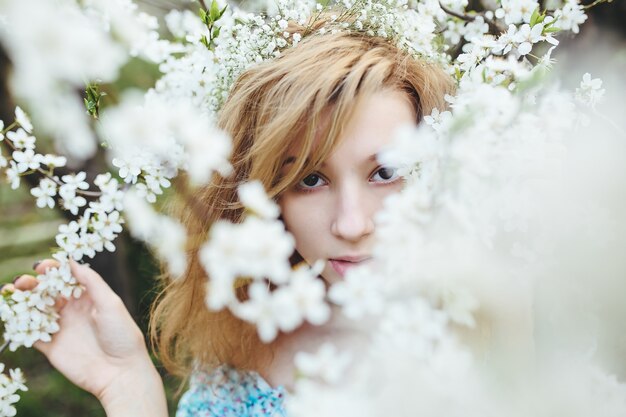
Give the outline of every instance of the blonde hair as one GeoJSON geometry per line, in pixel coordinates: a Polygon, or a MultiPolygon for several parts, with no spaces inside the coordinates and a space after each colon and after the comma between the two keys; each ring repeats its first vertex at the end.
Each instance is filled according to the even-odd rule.
{"type": "MultiPolygon", "coordinates": [[[[452,81],[437,65],[418,60],[384,39],[361,34],[340,32],[333,34],[306,36],[299,45],[284,52],[279,58],[254,66],[239,77],[220,113],[218,125],[232,137],[234,174],[227,178],[214,178],[213,182],[199,191],[183,210],[182,219],[189,232],[195,234],[198,242],[204,241],[211,224],[220,219],[241,222],[242,210],[237,200],[236,188],[240,183],[254,179],[261,181],[271,197],[276,198],[323,162],[334,149],[353,114],[363,100],[384,89],[404,91],[413,105],[418,122],[433,109],[445,107],[444,94],[452,91],[452,81]],[[279,175],[287,150],[298,144],[299,151],[288,173],[279,175]]],[[[254,326],[240,320],[227,311],[210,312],[204,303],[208,277],[198,261],[197,244],[189,249],[190,262],[186,275],[175,280],[166,280],[164,289],[153,306],[150,326],[152,341],[165,367],[174,374],[186,376],[194,364],[209,367],[224,363],[240,368],[256,370],[272,359],[272,348],[259,340],[254,326]]],[[[239,297],[245,298],[245,288],[239,288],[239,297]]]]}

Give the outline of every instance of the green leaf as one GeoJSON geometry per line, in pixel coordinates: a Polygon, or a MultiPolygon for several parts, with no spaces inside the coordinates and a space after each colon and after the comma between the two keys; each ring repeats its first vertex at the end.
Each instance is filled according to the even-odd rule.
{"type": "Polygon", "coordinates": [[[106,93],[100,92],[98,84],[89,84],[86,86],[85,93],[86,97],[84,98],[84,102],[86,109],[89,114],[95,118],[98,118],[99,115],[100,101],[103,96],[106,96],[106,93]]]}
{"type": "Polygon", "coordinates": [[[539,23],[543,21],[543,16],[540,14],[539,9],[539,5],[533,12],[531,16],[530,22],[530,26],[532,27],[539,23]]]}
{"type": "Polygon", "coordinates": [[[227,6],[223,6],[225,7],[220,11],[218,19],[215,20],[218,20],[222,17],[228,7],[228,5],[225,5],[227,6]]]}
{"type": "Polygon", "coordinates": [[[217,26],[213,28],[212,37],[213,40],[219,36],[221,27],[217,26]]]}
{"type": "Polygon", "coordinates": [[[202,8],[200,8],[199,11],[199,15],[202,21],[205,25],[208,25],[208,19],[209,17],[206,11],[202,8]]]}
{"type": "Polygon", "coordinates": [[[460,80],[462,76],[462,74],[459,68],[457,68],[459,67],[455,68],[455,74],[456,78],[460,80]]]}
{"type": "Polygon", "coordinates": [[[545,24],[544,27],[544,32],[545,30],[545,29],[549,28],[555,24],[558,20],[559,19],[554,19],[550,22],[545,24]]]}
{"type": "Polygon", "coordinates": [[[219,6],[217,2],[217,0],[212,0],[209,13],[210,13],[210,17],[212,22],[214,22],[220,18],[220,11],[219,6]]]}

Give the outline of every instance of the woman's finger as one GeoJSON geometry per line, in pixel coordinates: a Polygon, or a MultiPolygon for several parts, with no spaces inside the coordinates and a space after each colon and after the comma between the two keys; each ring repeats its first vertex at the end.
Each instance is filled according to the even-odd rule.
{"type": "Polygon", "coordinates": [[[64,308],[68,301],[68,300],[62,297],[58,297],[55,301],[54,307],[57,312],[59,312],[64,308]]]}
{"type": "MultiPolygon", "coordinates": [[[[69,260],[72,274],[80,284],[84,286],[95,304],[100,307],[106,306],[115,300],[116,301],[119,297],[113,292],[100,275],[87,266],[79,264],[73,260],[69,260]]],[[[58,268],[61,264],[53,259],[47,259],[37,263],[34,270],[39,274],[44,274],[49,268],[58,268]]],[[[57,306],[62,309],[66,302],[57,301],[57,306]]]]}
{"type": "Polygon", "coordinates": [[[4,295],[5,292],[10,293],[8,292],[12,292],[16,289],[15,288],[13,283],[6,283],[1,286],[0,287],[0,294],[4,295]]]}
{"type": "Polygon", "coordinates": [[[37,274],[44,274],[48,269],[53,268],[57,268],[61,265],[60,264],[59,262],[53,259],[46,259],[44,260],[36,263],[34,269],[37,274]]]}
{"type": "Polygon", "coordinates": [[[98,273],[87,266],[78,264],[78,263],[70,259],[70,265],[72,274],[80,284],[84,286],[97,308],[105,308],[121,301],[117,295],[109,286],[98,273]]]}
{"type": "Polygon", "coordinates": [[[39,281],[34,277],[30,275],[22,275],[15,280],[14,283],[15,288],[22,291],[26,291],[34,289],[38,284],[39,281]]]}

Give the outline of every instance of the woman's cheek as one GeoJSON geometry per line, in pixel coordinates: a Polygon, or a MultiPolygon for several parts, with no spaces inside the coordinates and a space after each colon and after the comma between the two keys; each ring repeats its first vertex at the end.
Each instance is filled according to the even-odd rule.
{"type": "Polygon", "coordinates": [[[282,198],[279,202],[286,228],[294,237],[296,241],[296,249],[306,260],[311,262],[322,257],[321,248],[326,240],[324,236],[327,230],[325,218],[328,212],[328,208],[324,206],[323,199],[310,194],[303,194],[289,193],[282,198]]]}

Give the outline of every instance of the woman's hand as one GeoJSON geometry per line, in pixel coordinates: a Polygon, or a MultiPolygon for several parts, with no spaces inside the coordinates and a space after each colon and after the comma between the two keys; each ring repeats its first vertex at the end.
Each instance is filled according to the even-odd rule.
{"type": "MultiPolygon", "coordinates": [[[[39,341],[34,346],[48,358],[49,362],[76,385],[96,396],[107,410],[107,415],[136,415],[167,416],[167,409],[161,379],[150,359],[142,333],[120,299],[97,273],[88,267],[71,262],[71,273],[86,290],[79,299],[57,299],[56,308],[60,315],[60,330],[52,336],[52,341],[47,343],[39,341]]],[[[39,282],[33,276],[23,275],[15,281],[15,288],[22,290],[32,290],[39,282]]],[[[36,273],[43,274],[47,268],[59,266],[55,260],[45,260],[35,267],[36,273]]]]}

